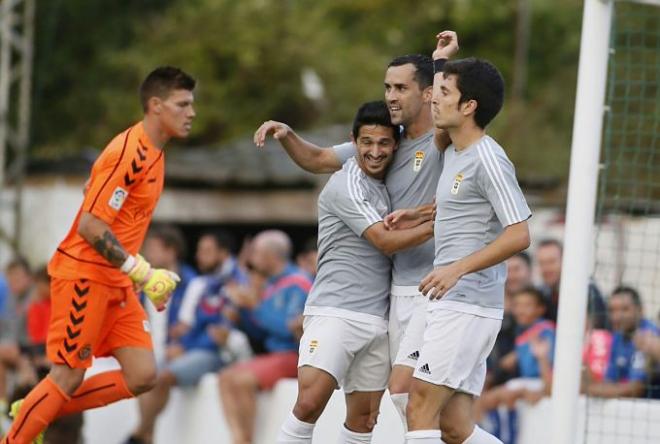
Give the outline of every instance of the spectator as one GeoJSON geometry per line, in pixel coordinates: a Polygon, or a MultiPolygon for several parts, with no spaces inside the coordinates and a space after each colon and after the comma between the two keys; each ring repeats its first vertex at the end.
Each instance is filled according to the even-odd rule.
{"type": "Polygon", "coordinates": [[[589,371],[590,381],[601,382],[604,380],[611,354],[613,337],[611,331],[604,329],[594,329],[589,319],[586,322],[585,337],[583,351],[583,363],[585,370],[589,371]]]}
{"type": "Polygon", "coordinates": [[[152,336],[154,340],[154,350],[159,370],[157,385],[151,392],[144,393],[138,397],[138,402],[140,414],[140,422],[134,437],[129,438],[129,442],[151,442],[155,420],[166,404],[169,391],[168,383],[172,381],[171,372],[166,368],[170,363],[166,363],[168,357],[173,358],[175,354],[168,348],[176,334],[176,328],[181,305],[187,288],[196,276],[195,270],[189,265],[182,262],[186,248],[185,241],[178,227],[167,225],[152,227],[147,235],[143,247],[144,256],[154,267],[172,270],[180,276],[181,280],[172,295],[164,313],[157,313],[152,304],[144,304],[152,325],[152,336]]]}
{"type": "Polygon", "coordinates": [[[646,330],[638,330],[635,334],[633,340],[636,347],[651,358],[657,361],[660,361],[660,336],[656,335],[650,328],[646,330]]]}
{"type": "MultiPolygon", "coordinates": [[[[157,383],[153,390],[142,395],[143,399],[140,424],[128,443],[152,443],[155,421],[167,404],[171,388],[175,386],[186,387],[196,386],[204,374],[217,371],[223,364],[221,357],[221,349],[227,346],[233,334],[232,325],[223,315],[223,308],[230,302],[222,287],[228,282],[244,283],[245,277],[237,270],[224,281],[217,281],[207,287],[207,291],[199,299],[194,322],[186,333],[180,338],[171,342],[168,346],[166,356],[167,362],[159,372],[157,383]]],[[[247,346],[246,340],[242,343],[247,346]]]]}
{"type": "Polygon", "coordinates": [[[514,295],[532,285],[531,257],[525,252],[520,252],[507,260],[507,279],[505,283],[505,292],[504,311],[501,329],[488,361],[489,372],[486,383],[487,388],[502,384],[518,375],[516,365],[512,359],[501,360],[515,349],[516,323],[512,312],[513,300],[514,295]]]}
{"type": "Polygon", "coordinates": [[[26,319],[28,342],[28,346],[21,351],[29,356],[37,367],[49,367],[46,357],[45,348],[51,311],[50,284],[50,278],[45,265],[34,274],[34,288],[26,309],[26,319]]]}
{"type": "Polygon", "coordinates": [[[235,247],[235,243],[233,237],[229,234],[220,230],[210,232],[206,232],[199,238],[196,253],[196,258],[198,270],[202,274],[210,274],[217,271],[231,255],[235,247]]]}
{"type": "Polygon", "coordinates": [[[296,263],[299,268],[307,273],[313,280],[317,273],[317,258],[318,254],[317,245],[317,237],[312,237],[305,242],[302,249],[299,252],[296,257],[296,263]]]}
{"type": "Polygon", "coordinates": [[[517,418],[515,408],[516,402],[521,398],[535,403],[550,391],[552,380],[552,366],[555,336],[555,328],[553,323],[543,318],[546,310],[545,300],[540,292],[533,287],[527,287],[516,293],[513,298],[513,311],[518,333],[515,340],[515,350],[501,359],[508,362],[504,367],[516,366],[519,377],[509,380],[504,384],[486,391],[477,402],[476,414],[478,421],[488,412],[491,424],[490,431],[506,443],[516,442],[517,418]],[[504,408],[504,412],[498,410],[504,408]]]}
{"type": "Polygon", "coordinates": [[[181,232],[177,227],[169,225],[153,227],[147,235],[143,248],[144,256],[154,267],[172,270],[180,276],[181,280],[172,294],[164,314],[157,313],[152,304],[144,304],[150,316],[152,327],[158,316],[165,316],[166,320],[163,332],[152,331],[155,341],[155,348],[157,359],[162,359],[162,351],[159,353],[171,339],[172,335],[176,335],[176,327],[184,295],[190,283],[197,275],[193,267],[183,262],[186,250],[186,244],[181,232]]]}
{"type": "MultiPolygon", "coordinates": [[[[517,327],[518,333],[515,339],[515,350],[505,358],[517,363],[519,377],[508,381],[504,384],[484,392],[477,403],[477,419],[481,419],[486,412],[496,409],[502,404],[512,411],[518,399],[524,399],[534,402],[550,392],[555,335],[555,328],[552,322],[543,318],[546,308],[544,297],[538,290],[532,287],[528,287],[515,294],[513,304],[513,314],[517,327]]],[[[511,442],[516,442],[513,436],[511,442]]]]}
{"type": "MultiPolygon", "coordinates": [[[[563,248],[562,243],[554,239],[547,239],[540,242],[537,248],[536,257],[543,284],[540,289],[544,296],[548,307],[548,311],[546,317],[553,322],[557,322],[562,259],[563,248]]],[[[594,282],[590,282],[588,289],[588,312],[590,321],[595,329],[602,329],[607,327],[607,309],[602,294],[594,282]]]]}
{"type": "Polygon", "coordinates": [[[17,257],[8,264],[6,268],[6,277],[10,293],[17,301],[27,301],[29,295],[33,284],[31,268],[27,260],[21,257],[17,257]]]}
{"type": "Polygon", "coordinates": [[[27,358],[21,358],[20,350],[29,347],[30,343],[27,331],[26,311],[30,293],[32,289],[32,275],[29,264],[23,257],[18,257],[9,262],[5,270],[8,293],[3,302],[2,317],[0,327],[0,411],[7,411],[7,377],[10,370],[17,369],[19,374],[18,384],[36,383],[36,376],[27,358]]]}
{"type": "Polygon", "coordinates": [[[252,442],[256,405],[256,395],[259,390],[270,390],[278,380],[288,377],[293,378],[297,375],[297,353],[298,343],[289,325],[302,313],[307,295],[311,287],[311,281],[300,269],[290,263],[291,249],[291,241],[285,233],[275,230],[260,232],[255,238],[251,250],[250,262],[256,273],[260,274],[267,279],[265,288],[261,295],[253,291],[232,291],[230,295],[236,305],[240,307],[241,320],[248,328],[249,333],[263,338],[267,353],[245,362],[236,364],[223,370],[220,374],[220,392],[223,409],[235,444],[243,444],[252,442]]]}
{"type": "Polygon", "coordinates": [[[6,412],[8,407],[7,394],[7,371],[18,357],[19,352],[15,337],[15,313],[8,286],[4,276],[0,275],[0,415],[6,412]]]}
{"type": "Polygon", "coordinates": [[[646,385],[650,380],[646,357],[643,351],[637,348],[633,339],[635,336],[650,335],[658,337],[660,332],[654,324],[643,317],[643,308],[639,293],[632,287],[620,286],[614,290],[609,300],[609,313],[614,331],[612,342],[612,348],[604,382],[592,382],[587,380],[583,381],[583,389],[586,394],[606,398],[629,397],[658,397],[657,389],[652,388],[647,392],[646,385]]]}
{"type": "Polygon", "coordinates": [[[27,336],[26,313],[26,309],[33,286],[33,278],[30,266],[26,260],[21,257],[17,257],[8,264],[6,268],[6,275],[16,321],[15,329],[19,346],[24,347],[29,345],[29,340],[27,336]]]}
{"type": "Polygon", "coordinates": [[[6,279],[2,273],[0,273],[0,320],[4,320],[10,312],[11,305],[9,301],[10,294],[6,279]]]}
{"type": "Polygon", "coordinates": [[[215,231],[203,234],[199,239],[196,255],[199,269],[204,273],[193,280],[185,293],[178,319],[176,337],[180,344],[195,342],[197,335],[206,336],[202,333],[204,320],[200,326],[200,321],[208,317],[211,311],[215,312],[213,316],[218,316],[218,321],[214,324],[222,324],[211,328],[211,336],[222,342],[225,361],[228,362],[238,358],[244,358],[251,355],[248,339],[245,334],[233,328],[233,324],[238,321],[237,309],[227,294],[228,289],[247,287],[248,282],[247,275],[232,252],[236,243],[233,236],[223,231],[215,231]],[[211,310],[211,306],[217,307],[218,310],[211,310]]]}

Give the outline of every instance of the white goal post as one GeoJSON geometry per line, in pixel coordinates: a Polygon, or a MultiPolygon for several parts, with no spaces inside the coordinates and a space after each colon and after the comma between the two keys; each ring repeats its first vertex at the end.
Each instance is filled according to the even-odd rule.
{"type": "Polygon", "coordinates": [[[576,442],[581,363],[589,280],[592,271],[594,246],[594,226],[601,140],[604,112],[611,22],[613,6],[613,0],[585,0],[583,17],[572,141],[562,268],[564,272],[561,279],[552,395],[553,411],[552,444],[572,444],[576,442]]]}

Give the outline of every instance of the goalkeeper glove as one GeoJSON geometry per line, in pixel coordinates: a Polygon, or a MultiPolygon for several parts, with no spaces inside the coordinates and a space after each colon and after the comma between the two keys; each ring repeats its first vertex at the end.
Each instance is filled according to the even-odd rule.
{"type": "Polygon", "coordinates": [[[163,311],[170,296],[180,281],[180,277],[175,273],[165,269],[153,269],[149,263],[141,256],[129,256],[120,269],[138,286],[154,305],[158,311],[163,311]]]}

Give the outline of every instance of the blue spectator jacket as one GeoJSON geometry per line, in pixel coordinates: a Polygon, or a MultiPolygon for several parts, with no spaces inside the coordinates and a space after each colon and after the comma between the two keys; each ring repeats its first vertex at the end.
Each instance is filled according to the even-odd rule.
{"type": "Polygon", "coordinates": [[[553,363],[555,336],[555,327],[553,322],[543,319],[539,319],[529,326],[523,326],[519,327],[520,331],[515,341],[516,347],[516,352],[520,377],[531,378],[537,378],[541,377],[540,370],[537,358],[532,354],[530,342],[536,338],[549,341],[551,345],[548,360],[553,363]]]}
{"type": "MultiPolygon", "coordinates": [[[[635,347],[631,337],[627,337],[618,331],[613,334],[612,347],[610,355],[610,359],[605,376],[605,380],[609,382],[631,382],[636,381],[644,383],[648,382],[649,378],[646,356],[635,347]]],[[[642,319],[638,327],[638,331],[650,331],[656,335],[660,335],[658,328],[650,321],[646,319],[642,319]]],[[[656,398],[658,397],[657,389],[653,390],[649,390],[649,396],[656,398]]]]}
{"type": "Polygon", "coordinates": [[[232,303],[224,290],[225,283],[234,282],[242,285],[247,283],[247,277],[234,259],[230,258],[226,267],[219,273],[213,275],[203,276],[198,279],[206,279],[206,288],[197,305],[195,312],[195,320],[189,331],[179,341],[185,350],[200,350],[219,351],[219,346],[208,333],[208,327],[213,326],[223,326],[230,329],[234,326],[224,315],[222,310],[232,303]]]}
{"type": "Polygon", "coordinates": [[[303,313],[305,302],[312,285],[311,279],[302,271],[292,264],[288,264],[284,271],[279,275],[269,278],[263,294],[261,303],[251,310],[247,309],[240,309],[243,330],[252,337],[263,340],[267,352],[297,351],[298,347],[297,341],[288,327],[288,323],[303,313]]]}
{"type": "MultiPolygon", "coordinates": [[[[168,330],[177,323],[182,301],[186,290],[191,280],[197,276],[197,274],[193,267],[182,263],[179,267],[179,275],[181,279],[174,292],[172,293],[171,298],[168,304],[167,322],[168,330]]],[[[169,343],[169,336],[168,341],[169,343]]]]}

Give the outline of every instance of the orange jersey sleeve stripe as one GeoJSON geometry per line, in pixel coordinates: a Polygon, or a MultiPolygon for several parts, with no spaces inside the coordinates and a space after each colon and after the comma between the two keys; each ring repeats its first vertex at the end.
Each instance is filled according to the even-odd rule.
{"type": "Polygon", "coordinates": [[[104,189],[112,178],[121,164],[125,153],[129,137],[133,127],[132,127],[127,130],[122,149],[121,153],[110,175],[106,179],[102,186],[99,189],[96,195],[92,201],[91,205],[87,211],[91,212],[95,205],[99,197],[102,193],[104,189]]]}

